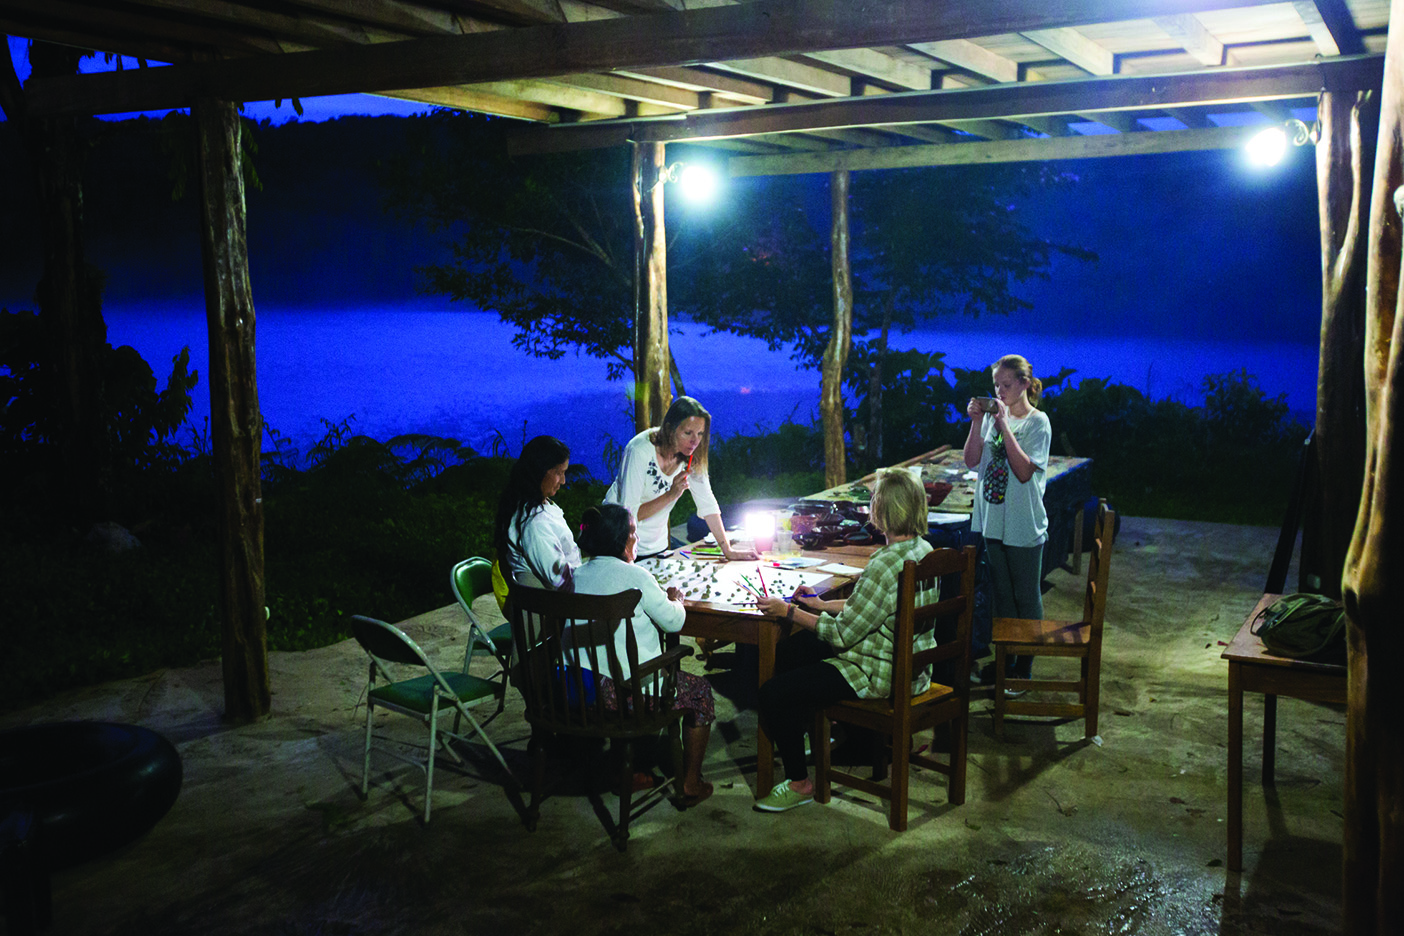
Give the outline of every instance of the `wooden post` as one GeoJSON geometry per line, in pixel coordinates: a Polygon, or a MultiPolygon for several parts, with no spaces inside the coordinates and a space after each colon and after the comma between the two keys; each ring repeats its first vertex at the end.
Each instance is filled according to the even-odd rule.
{"type": "Polygon", "coordinates": [[[1369,222],[1370,180],[1378,119],[1378,97],[1362,92],[1347,95],[1327,92],[1320,95],[1317,109],[1320,131],[1316,152],[1322,259],[1322,313],[1316,424],[1317,481],[1304,506],[1302,560],[1305,587],[1339,598],[1343,570],[1358,511],[1365,456],[1365,409],[1362,361],[1364,336],[1366,249],[1364,234],[1369,222]]]}
{"type": "Polygon", "coordinates": [[[239,118],[235,104],[201,98],[193,109],[197,129],[202,198],[201,236],[208,333],[212,435],[221,542],[220,603],[223,632],[223,670],[226,719],[242,722],[257,719],[269,713],[270,689],[267,660],[263,525],[260,470],[262,424],[255,378],[255,317],[249,280],[239,118]]]}
{"type": "MultiPolygon", "coordinates": [[[[22,128],[30,151],[37,186],[44,271],[36,290],[44,343],[41,373],[53,402],[58,460],[55,485],[66,521],[81,527],[106,518],[111,491],[110,468],[102,410],[103,378],[107,335],[101,309],[101,273],[87,263],[84,246],[83,193],[82,176],[86,143],[79,138],[79,121],[72,117],[30,117],[24,113],[24,96],[16,80],[8,82],[11,118],[22,128]]],[[[29,52],[35,77],[66,76],[76,74],[83,51],[36,41],[29,52]]]]}
{"type": "Polygon", "coordinates": [[[633,143],[632,147],[636,261],[634,322],[635,432],[659,425],[672,399],[670,385],[672,365],[668,337],[666,271],[666,230],[664,218],[664,193],[661,173],[666,166],[665,145],[661,143],[633,143]]]}
{"type": "Polygon", "coordinates": [[[849,250],[849,174],[845,169],[831,173],[831,254],[834,306],[829,341],[823,356],[820,406],[824,437],[825,465],[825,484],[828,489],[846,482],[846,451],[844,437],[844,413],[842,383],[851,341],[853,309],[853,299],[849,250]]]}
{"type": "Polygon", "coordinates": [[[1404,482],[1393,478],[1403,470],[1395,431],[1404,415],[1404,314],[1400,314],[1401,236],[1401,184],[1404,180],[1404,32],[1404,0],[1392,0],[1392,26],[1387,40],[1369,229],[1364,352],[1366,427],[1364,483],[1355,530],[1345,568],[1343,595],[1348,615],[1348,700],[1344,806],[1343,933],[1380,935],[1404,932],[1404,890],[1397,885],[1404,873],[1400,858],[1404,820],[1404,734],[1398,730],[1399,713],[1404,710],[1404,682],[1394,673],[1404,655],[1404,627],[1399,610],[1404,593],[1404,525],[1399,502],[1391,503],[1392,488],[1404,482]],[[1370,679],[1370,660],[1381,662],[1381,673],[1370,679]]]}

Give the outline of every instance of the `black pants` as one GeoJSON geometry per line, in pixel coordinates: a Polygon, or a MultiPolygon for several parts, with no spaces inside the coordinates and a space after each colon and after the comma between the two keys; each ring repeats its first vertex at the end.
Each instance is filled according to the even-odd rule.
{"type": "Polygon", "coordinates": [[[816,713],[821,709],[838,701],[855,700],[858,696],[836,667],[826,660],[834,655],[832,648],[811,631],[803,630],[779,642],[776,653],[775,675],[760,688],[758,705],[760,722],[780,753],[786,780],[803,780],[808,776],[803,741],[816,713]]]}

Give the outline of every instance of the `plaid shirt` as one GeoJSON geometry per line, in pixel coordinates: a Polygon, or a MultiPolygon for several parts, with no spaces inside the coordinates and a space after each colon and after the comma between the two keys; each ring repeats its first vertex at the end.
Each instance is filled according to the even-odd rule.
{"type": "MultiPolygon", "coordinates": [[[[933,550],[923,537],[882,547],[875,553],[856,584],[842,611],[836,616],[822,612],[816,625],[816,633],[836,651],[837,655],[829,660],[841,673],[860,698],[887,698],[892,694],[893,650],[898,582],[903,564],[908,560],[919,561],[933,550]]],[[[913,695],[923,692],[931,685],[929,671],[917,673],[912,685],[913,695]]],[[[917,651],[935,646],[932,631],[918,637],[917,651]]],[[[936,600],[936,594],[918,594],[918,606],[936,600]]]]}

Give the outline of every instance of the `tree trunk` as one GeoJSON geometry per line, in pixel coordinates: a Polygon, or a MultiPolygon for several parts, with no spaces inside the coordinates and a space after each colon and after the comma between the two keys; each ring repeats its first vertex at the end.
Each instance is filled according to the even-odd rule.
{"type": "Polygon", "coordinates": [[[1347,95],[1322,93],[1317,110],[1321,129],[1316,151],[1322,259],[1322,318],[1316,422],[1317,481],[1303,511],[1302,587],[1339,598],[1344,566],[1358,510],[1365,457],[1365,407],[1362,362],[1364,339],[1366,244],[1363,235],[1368,225],[1369,185],[1378,120],[1378,98],[1365,93],[1347,95]]]}
{"type": "Polygon", "coordinates": [[[829,340],[822,360],[821,410],[824,438],[826,487],[833,487],[846,482],[846,454],[844,436],[844,413],[842,382],[851,342],[853,302],[849,248],[849,175],[847,171],[836,171],[831,174],[831,253],[834,305],[829,340]]]}
{"type": "MultiPolygon", "coordinates": [[[[1404,412],[1404,364],[1399,357],[1404,340],[1404,317],[1398,308],[1401,255],[1400,185],[1404,175],[1404,36],[1391,29],[1387,42],[1369,228],[1364,353],[1366,435],[1364,483],[1356,525],[1345,567],[1343,594],[1348,614],[1348,701],[1344,812],[1344,933],[1382,935],[1404,932],[1404,892],[1401,888],[1401,831],[1404,827],[1404,734],[1398,730],[1398,714],[1404,710],[1404,682],[1393,673],[1404,654],[1404,628],[1398,611],[1404,591],[1399,572],[1404,568],[1404,534],[1399,505],[1390,503],[1394,474],[1401,470],[1395,430],[1404,412]],[[1370,660],[1381,662],[1379,678],[1370,679],[1370,660]]],[[[1404,0],[1391,3],[1392,25],[1404,27],[1404,0]]]]}
{"type": "Polygon", "coordinates": [[[221,546],[220,578],[225,718],[236,722],[252,721],[269,713],[270,689],[267,660],[263,529],[260,466],[262,424],[255,377],[255,312],[251,296],[246,239],[246,211],[241,168],[240,121],[235,104],[201,98],[193,109],[197,127],[202,199],[202,253],[209,344],[211,423],[221,546]]]}
{"type": "Polygon", "coordinates": [[[868,448],[871,463],[870,467],[875,470],[884,464],[883,402],[883,386],[885,357],[888,346],[892,315],[892,302],[890,295],[884,301],[882,324],[874,358],[870,368],[868,393],[869,415],[868,448]]]}
{"type": "MultiPolygon", "coordinates": [[[[104,357],[108,339],[101,311],[101,273],[86,263],[83,235],[83,143],[76,118],[46,117],[24,119],[38,191],[44,270],[36,291],[44,340],[42,371],[54,412],[53,439],[59,457],[56,484],[67,521],[80,527],[107,518],[111,483],[102,412],[104,357]]],[[[44,77],[76,74],[81,52],[36,41],[30,51],[33,74],[44,77]]]]}
{"type": "Polygon", "coordinates": [[[664,219],[664,192],[660,174],[665,167],[665,145],[661,143],[634,143],[633,148],[633,192],[636,252],[634,361],[635,379],[635,432],[660,424],[671,399],[672,366],[668,338],[666,275],[666,231],[664,219]]]}

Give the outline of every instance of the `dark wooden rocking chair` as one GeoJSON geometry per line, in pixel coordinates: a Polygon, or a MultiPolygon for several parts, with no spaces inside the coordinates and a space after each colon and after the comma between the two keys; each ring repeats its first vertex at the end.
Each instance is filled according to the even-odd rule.
{"type": "Polygon", "coordinates": [[[532,792],[524,825],[535,831],[543,793],[547,741],[557,736],[610,740],[612,745],[621,744],[619,819],[610,837],[620,851],[626,850],[630,817],[659,801],[672,783],[681,783],[682,767],[680,724],[683,712],[673,709],[680,660],[692,654],[691,648],[673,647],[654,659],[639,663],[631,620],[641,594],[636,588],[609,597],[550,591],[515,585],[506,605],[521,666],[512,679],[525,700],[525,718],[531,726],[532,792]],[[673,780],[654,789],[635,804],[632,795],[633,745],[638,739],[653,737],[668,730],[673,764],[673,780]],[[614,683],[620,704],[613,711],[605,706],[604,693],[596,691],[595,674],[607,674],[614,683]],[[624,626],[629,679],[623,679],[614,634],[624,626]],[[577,664],[577,660],[587,661],[588,669],[577,664]]]}

